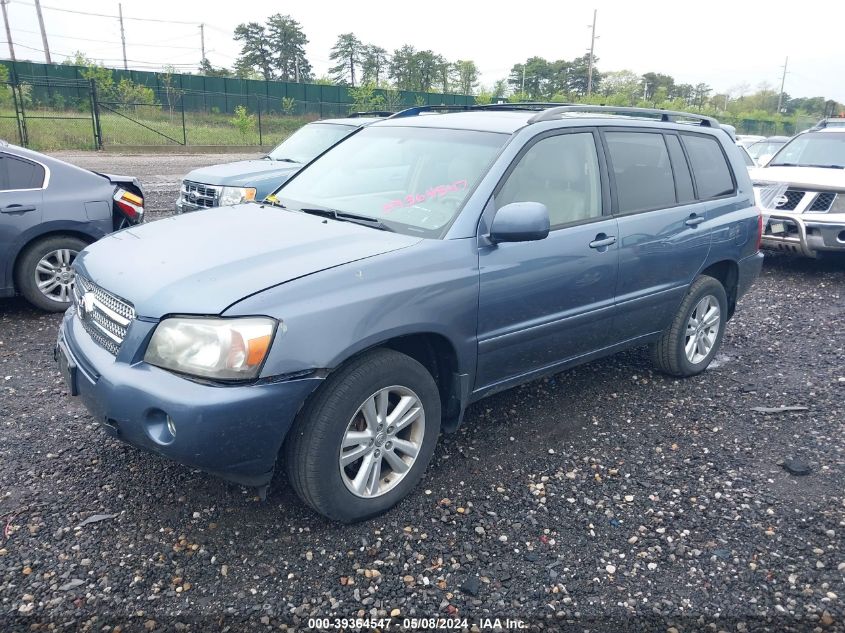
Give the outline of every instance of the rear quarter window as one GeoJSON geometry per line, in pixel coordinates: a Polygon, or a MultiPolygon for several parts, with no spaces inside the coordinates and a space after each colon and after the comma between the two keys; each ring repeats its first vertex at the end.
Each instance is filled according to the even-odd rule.
{"type": "Polygon", "coordinates": [[[697,189],[698,199],[707,199],[731,194],[736,190],[731,170],[720,144],[716,139],[706,136],[683,134],[683,141],[689,159],[697,189]]]}
{"type": "Polygon", "coordinates": [[[3,178],[0,184],[0,189],[5,190],[33,189],[42,188],[45,175],[45,168],[38,164],[6,154],[4,154],[0,157],[3,167],[3,178]]]}

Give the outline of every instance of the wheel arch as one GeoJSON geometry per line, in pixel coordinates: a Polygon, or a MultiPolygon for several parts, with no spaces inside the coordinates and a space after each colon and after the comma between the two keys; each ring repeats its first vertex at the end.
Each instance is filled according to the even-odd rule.
{"type": "Polygon", "coordinates": [[[66,236],[77,238],[89,244],[93,243],[97,239],[88,233],[72,229],[55,229],[32,236],[18,248],[10,263],[10,278],[17,286],[17,281],[18,267],[25,252],[31,247],[39,242],[50,238],[66,236]]]}
{"type": "Polygon", "coordinates": [[[442,417],[441,428],[449,433],[459,428],[468,400],[471,386],[469,373],[463,368],[456,345],[445,335],[431,331],[420,331],[393,335],[368,344],[345,355],[340,362],[334,364],[333,371],[372,349],[387,348],[404,354],[412,358],[424,366],[434,379],[440,393],[442,417]]]}
{"type": "Polygon", "coordinates": [[[735,311],[737,300],[737,296],[739,276],[739,268],[737,262],[730,260],[722,260],[711,264],[700,272],[700,275],[706,275],[717,279],[724,287],[728,302],[728,320],[732,317],[735,311]]]}

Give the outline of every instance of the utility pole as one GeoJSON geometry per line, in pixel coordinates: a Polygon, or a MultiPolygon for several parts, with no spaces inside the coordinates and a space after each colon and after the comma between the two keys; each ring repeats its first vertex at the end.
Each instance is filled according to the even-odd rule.
{"type": "Polygon", "coordinates": [[[647,101],[648,89],[649,83],[644,79],[643,82],[643,101],[647,101]]]}
{"type": "Polygon", "coordinates": [[[41,33],[46,60],[48,64],[52,63],[45,27],[40,4],[40,0],[34,0],[41,33]]]}
{"type": "Polygon", "coordinates": [[[206,58],[205,46],[204,35],[204,25],[202,22],[199,26],[201,38],[201,48],[202,56],[201,61],[204,62],[206,58]]]}
{"type": "Polygon", "coordinates": [[[0,5],[2,5],[2,11],[4,20],[7,39],[8,44],[10,53],[10,57],[13,62],[17,61],[16,60],[10,26],[6,6],[9,0],[0,0],[0,5]]]}
{"type": "Polygon", "coordinates": [[[525,91],[526,68],[526,67],[525,63],[524,65],[523,63],[522,77],[521,94],[524,95],[525,91]]]}
{"type": "Polygon", "coordinates": [[[781,86],[778,100],[777,111],[778,115],[781,111],[782,103],[784,91],[785,77],[787,73],[788,57],[787,55],[785,62],[783,66],[783,70],[781,86]]]}
{"type": "Polygon", "coordinates": [[[127,58],[126,53],[126,48],[124,26],[122,12],[122,5],[123,4],[119,3],[119,15],[120,29],[122,45],[123,58],[124,62],[124,69],[128,70],[127,58]]]}
{"type": "Polygon", "coordinates": [[[592,89],[592,82],[594,59],[594,46],[596,37],[595,32],[597,13],[597,9],[594,9],[594,15],[591,27],[592,31],[591,38],[591,43],[589,55],[588,83],[587,88],[587,96],[590,96],[592,89]]]}

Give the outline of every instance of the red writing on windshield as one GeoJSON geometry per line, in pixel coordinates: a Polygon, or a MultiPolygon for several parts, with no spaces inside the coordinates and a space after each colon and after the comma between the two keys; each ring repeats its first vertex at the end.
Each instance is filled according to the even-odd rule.
{"type": "Polygon", "coordinates": [[[388,202],[383,205],[383,212],[388,213],[398,208],[402,208],[411,207],[431,199],[441,198],[450,193],[465,190],[468,185],[467,180],[458,180],[448,184],[444,184],[429,188],[425,193],[409,194],[399,199],[395,199],[388,202]]]}

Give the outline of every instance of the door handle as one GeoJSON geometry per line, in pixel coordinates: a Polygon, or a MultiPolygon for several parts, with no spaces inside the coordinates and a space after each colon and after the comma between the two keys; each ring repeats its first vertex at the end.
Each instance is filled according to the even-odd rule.
{"type": "Polygon", "coordinates": [[[0,208],[0,212],[9,214],[30,212],[36,210],[36,207],[33,205],[28,205],[12,204],[0,208]]]}
{"type": "Polygon", "coordinates": [[[595,240],[589,243],[589,247],[593,249],[598,249],[602,248],[607,247],[616,243],[616,236],[608,236],[602,233],[598,234],[595,240]]]}
{"type": "Polygon", "coordinates": [[[697,226],[705,221],[705,217],[694,214],[691,214],[685,222],[687,226],[693,227],[697,226]]]}

